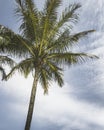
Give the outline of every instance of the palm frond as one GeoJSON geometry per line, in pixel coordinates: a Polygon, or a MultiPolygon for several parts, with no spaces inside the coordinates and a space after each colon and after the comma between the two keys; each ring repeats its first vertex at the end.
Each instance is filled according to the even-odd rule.
{"type": "Polygon", "coordinates": [[[12,54],[17,56],[17,54],[20,58],[20,56],[24,56],[29,54],[29,51],[27,47],[26,48],[26,44],[25,46],[21,41],[22,41],[26,42],[28,46],[30,46],[32,45],[27,43],[29,42],[18,34],[14,33],[13,31],[8,28],[4,26],[0,25],[0,51],[1,53],[5,53],[6,55],[6,53],[10,55],[12,54]]]}
{"type": "Polygon", "coordinates": [[[20,35],[15,33],[11,30],[10,29],[3,26],[0,26],[0,38],[1,36],[0,45],[0,51],[1,53],[5,53],[6,55],[6,53],[10,55],[11,53],[11,55],[13,54],[14,56],[18,56],[19,58],[22,57],[20,58],[25,57],[30,55],[30,54],[34,56],[33,48],[34,48],[33,44],[31,42],[24,38],[20,35]]]}
{"type": "Polygon", "coordinates": [[[67,52],[65,53],[57,53],[49,54],[51,55],[47,57],[50,59],[53,59],[54,62],[56,62],[56,64],[62,65],[66,65],[64,64],[69,65],[73,64],[82,63],[84,62],[88,59],[95,59],[93,58],[97,59],[98,57],[96,55],[83,53],[77,53],[67,52]]]}
{"type": "Polygon", "coordinates": [[[0,66],[0,71],[2,75],[2,79],[3,81],[6,76],[5,70],[0,66]]]}
{"type": "MultiPolygon", "coordinates": [[[[33,0],[25,0],[27,9],[30,11],[33,11],[34,13],[34,9],[37,8],[35,6],[35,2],[34,4],[33,0]]],[[[37,13],[36,12],[36,14],[37,14],[37,13]]]]}
{"type": "Polygon", "coordinates": [[[62,0],[47,0],[46,2],[43,10],[44,12],[43,13],[45,17],[46,15],[45,19],[45,21],[46,19],[45,24],[48,24],[50,23],[52,26],[54,22],[55,23],[57,19],[57,10],[58,8],[61,4],[62,0]],[[49,23],[47,23],[47,22],[48,22],[49,23]]]}
{"type": "Polygon", "coordinates": [[[79,3],[75,4],[77,3],[73,4],[70,4],[69,7],[66,7],[62,14],[62,15],[59,19],[57,26],[57,28],[59,28],[65,25],[66,24],[68,23],[66,22],[71,22],[76,23],[78,20],[78,13],[77,15],[76,10],[78,10],[81,6],[79,3]]]}
{"type": "Polygon", "coordinates": [[[69,49],[70,49],[70,47],[76,44],[78,44],[78,41],[86,37],[87,35],[88,37],[88,34],[92,33],[96,30],[90,30],[81,32],[71,35],[69,31],[69,29],[66,29],[63,33],[59,35],[57,39],[52,42],[49,43],[51,44],[49,44],[47,49],[48,51],[52,51],[52,50],[57,52],[61,52],[66,51],[69,49]]]}
{"type": "Polygon", "coordinates": [[[17,2],[17,6],[16,6],[17,8],[15,9],[15,13],[18,17],[19,15],[19,17],[22,22],[22,24],[21,24],[19,29],[22,33],[22,35],[26,38],[27,38],[32,42],[34,42],[36,40],[37,36],[37,27],[39,26],[38,21],[39,20],[38,16],[38,12],[34,2],[31,0],[22,0],[24,1],[20,0],[15,1],[17,2]]]}
{"type": "Polygon", "coordinates": [[[41,31],[43,31],[42,34],[42,38],[40,48],[40,52],[41,50],[41,49],[44,45],[44,43],[47,44],[43,41],[47,39],[47,36],[50,32],[56,22],[57,18],[57,9],[61,3],[61,0],[47,0],[44,7],[42,14],[42,16],[41,21],[43,30],[41,31]]]}
{"type": "Polygon", "coordinates": [[[40,76],[40,82],[43,88],[44,92],[44,94],[48,94],[49,83],[50,77],[49,78],[49,73],[47,73],[46,69],[41,69],[40,76]]]}
{"type": "Polygon", "coordinates": [[[66,31],[66,27],[69,31],[70,30],[72,29],[72,25],[70,24],[69,26],[69,22],[76,23],[78,20],[78,13],[77,15],[76,10],[80,8],[82,6],[79,4],[71,4],[73,5],[69,5],[69,7],[66,7],[59,19],[56,23],[54,23],[53,27],[51,23],[50,27],[51,25],[51,29],[47,34],[47,39],[51,38],[52,36],[52,38],[55,37],[55,36],[60,34],[60,29],[62,31],[63,29],[63,32],[66,31]]]}
{"type": "Polygon", "coordinates": [[[16,64],[15,61],[7,56],[4,56],[0,55],[0,64],[3,65],[10,65],[8,66],[12,67],[16,64]]]}
{"type": "Polygon", "coordinates": [[[72,43],[73,44],[74,43],[78,43],[79,40],[86,37],[87,36],[91,33],[95,32],[95,30],[88,30],[86,31],[80,32],[69,36],[70,41],[70,45],[72,43]]]}
{"type": "Polygon", "coordinates": [[[56,64],[50,61],[46,61],[49,68],[50,73],[51,71],[52,77],[53,78],[55,82],[57,82],[60,87],[62,87],[64,83],[63,80],[62,75],[63,77],[62,72],[63,70],[56,65],[54,65],[56,64]]]}
{"type": "Polygon", "coordinates": [[[47,92],[48,94],[48,89],[50,85],[51,81],[53,81],[53,80],[58,83],[58,84],[61,88],[63,85],[63,80],[62,76],[63,76],[61,72],[62,72],[62,69],[60,68],[52,62],[47,60],[44,65],[41,66],[40,73],[40,82],[44,90],[45,95],[47,92]]]}
{"type": "Polygon", "coordinates": [[[10,72],[6,77],[6,79],[9,79],[15,72],[16,71],[17,71],[24,75],[26,79],[30,72],[32,72],[34,69],[34,62],[33,58],[28,58],[24,60],[23,60],[12,68],[10,72]]]}

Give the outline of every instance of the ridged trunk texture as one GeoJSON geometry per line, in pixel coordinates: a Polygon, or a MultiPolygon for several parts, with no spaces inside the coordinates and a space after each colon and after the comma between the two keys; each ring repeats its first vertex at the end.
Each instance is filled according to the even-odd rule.
{"type": "Polygon", "coordinates": [[[24,130],[30,130],[31,124],[33,113],[35,101],[36,94],[38,79],[38,73],[36,70],[35,74],[32,88],[31,93],[31,95],[29,105],[27,117],[26,121],[25,128],[24,130]]]}

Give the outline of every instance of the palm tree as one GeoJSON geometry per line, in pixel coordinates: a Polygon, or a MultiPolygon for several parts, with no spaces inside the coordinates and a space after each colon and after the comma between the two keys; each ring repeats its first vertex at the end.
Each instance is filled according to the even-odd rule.
{"type": "Polygon", "coordinates": [[[85,53],[77,53],[71,52],[71,46],[72,46],[76,43],[78,43],[78,40],[84,37],[90,33],[94,31],[95,30],[90,30],[81,32],[74,34],[71,33],[74,24],[76,24],[78,20],[78,13],[76,13],[77,9],[78,9],[82,6],[79,4],[72,4],[65,8],[60,17],[58,15],[58,8],[61,4],[62,0],[47,0],[42,11],[39,11],[36,6],[33,0],[16,0],[16,6],[15,13],[18,17],[21,22],[21,24],[19,28],[20,33],[18,34],[17,34],[10,29],[1,25],[0,26],[0,51],[1,55],[5,54],[10,56],[10,58],[18,59],[19,57],[19,62],[13,67],[12,68],[10,72],[6,77],[7,80],[13,74],[14,74],[16,70],[17,70],[26,77],[32,72],[34,80],[33,83],[28,111],[25,127],[25,130],[30,130],[30,128],[33,112],[37,86],[38,81],[44,89],[44,94],[48,93],[48,89],[50,85],[51,81],[56,81],[61,88],[64,84],[63,79],[63,65],[67,65],[70,66],[71,64],[75,64],[82,61],[86,61],[86,58],[91,58],[96,57],[85,53]]]}

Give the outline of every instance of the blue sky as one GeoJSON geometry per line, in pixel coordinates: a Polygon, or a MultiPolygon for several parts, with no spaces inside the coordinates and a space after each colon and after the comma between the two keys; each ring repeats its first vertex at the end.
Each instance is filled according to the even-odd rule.
{"type": "MultiPolygon", "coordinates": [[[[74,48],[77,51],[84,51],[99,55],[101,59],[79,65],[73,66],[65,70],[65,74],[64,78],[65,80],[65,84],[63,88],[59,88],[54,82],[53,87],[49,89],[49,95],[45,96],[43,95],[43,91],[39,85],[38,89],[34,114],[32,122],[31,130],[78,130],[104,130],[104,68],[104,41],[104,0],[91,0],[93,1],[87,0],[74,0],[74,2],[79,2],[82,4],[82,8],[80,10],[80,20],[73,31],[77,32],[89,29],[96,29],[96,32],[90,36],[79,42],[79,47],[74,48]]],[[[20,75],[17,72],[14,77],[7,82],[0,81],[0,130],[23,130],[25,122],[27,111],[27,107],[28,105],[30,92],[32,84],[32,79],[30,75],[28,79],[25,79],[20,75]]],[[[0,0],[0,23],[12,29],[16,32],[19,24],[14,16],[13,11],[14,5],[14,0],[0,0]]],[[[43,5],[44,1],[42,0],[35,1],[39,9],[41,9],[43,5]]],[[[63,0],[63,4],[62,5],[61,10],[73,0],[63,0]]]]}

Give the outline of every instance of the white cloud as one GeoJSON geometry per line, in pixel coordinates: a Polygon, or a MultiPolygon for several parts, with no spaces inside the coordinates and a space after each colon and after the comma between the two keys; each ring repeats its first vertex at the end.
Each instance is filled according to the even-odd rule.
{"type": "MultiPolygon", "coordinates": [[[[70,86],[66,83],[64,87],[62,88],[57,88],[59,87],[55,84],[54,83],[52,88],[50,88],[49,95],[44,96],[43,94],[43,90],[39,86],[37,94],[35,110],[34,115],[33,122],[35,122],[35,118],[36,120],[41,122],[43,120],[47,122],[48,121],[55,124],[60,126],[61,125],[63,126],[63,130],[65,129],[68,130],[69,127],[86,128],[86,125],[88,128],[88,124],[85,122],[90,122],[94,124],[99,125],[104,127],[104,110],[96,106],[97,105],[90,104],[86,102],[80,101],[71,97],[73,96],[71,95],[72,91],[70,86]],[[83,126],[82,124],[83,121],[83,126]]],[[[8,105],[9,110],[15,112],[19,114],[17,115],[15,115],[11,118],[19,118],[18,115],[21,115],[26,116],[28,98],[29,98],[30,91],[32,78],[30,76],[28,80],[24,80],[22,77],[17,74],[12,80],[5,84],[4,88],[1,88],[4,90],[5,88],[5,93],[7,93],[8,97],[10,97],[14,98],[14,101],[9,104],[8,105]],[[7,84],[8,88],[6,86],[7,84]]],[[[23,118],[21,119],[26,119],[24,118],[23,118]]]]}

